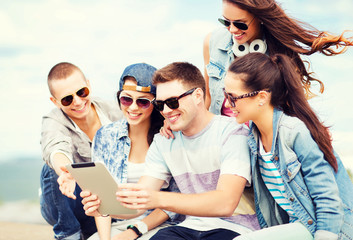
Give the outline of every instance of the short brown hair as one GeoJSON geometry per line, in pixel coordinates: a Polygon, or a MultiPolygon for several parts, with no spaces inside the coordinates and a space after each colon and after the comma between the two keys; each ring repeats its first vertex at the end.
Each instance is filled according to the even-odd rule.
{"type": "Polygon", "coordinates": [[[78,71],[84,76],[84,75],[80,69],[76,66],[73,64],[66,62],[62,62],[57,64],[49,71],[48,78],[47,80],[50,93],[53,95],[53,90],[51,86],[51,81],[56,80],[64,79],[72,75],[73,72],[78,71]]]}
{"type": "MultiPolygon", "coordinates": [[[[205,82],[203,75],[197,67],[187,62],[174,62],[156,71],[153,77],[152,84],[156,86],[160,83],[163,83],[175,80],[181,81],[183,85],[187,85],[190,89],[193,88],[201,88],[203,91],[205,93],[205,82]]],[[[205,95],[204,93],[204,99],[205,95]]]]}

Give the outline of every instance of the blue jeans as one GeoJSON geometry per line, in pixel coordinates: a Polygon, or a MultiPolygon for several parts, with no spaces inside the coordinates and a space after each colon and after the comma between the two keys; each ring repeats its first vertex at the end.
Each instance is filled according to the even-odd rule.
{"type": "Polygon", "coordinates": [[[152,240],[166,240],[164,239],[173,240],[196,240],[200,239],[205,240],[230,240],[234,238],[240,234],[227,229],[217,229],[206,231],[199,231],[192,229],[184,227],[178,226],[171,226],[166,228],[165,228],[158,231],[154,236],[149,239],[152,240]]]}
{"type": "Polygon", "coordinates": [[[68,236],[79,236],[74,238],[79,240],[81,234],[85,239],[87,238],[97,231],[94,219],[95,218],[85,215],[81,201],[83,200],[79,195],[81,190],[77,184],[74,194],[76,197],[76,201],[63,195],[59,189],[59,186],[57,182],[58,176],[55,171],[46,164],[43,165],[40,180],[41,189],[42,193],[40,197],[41,212],[43,217],[49,224],[53,226],[54,235],[56,239],[75,239],[68,236]]]}

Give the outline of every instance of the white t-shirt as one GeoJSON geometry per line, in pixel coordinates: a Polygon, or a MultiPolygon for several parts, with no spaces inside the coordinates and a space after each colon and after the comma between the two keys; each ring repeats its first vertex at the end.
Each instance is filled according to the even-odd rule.
{"type": "Polygon", "coordinates": [[[135,163],[128,161],[127,166],[128,167],[127,174],[127,182],[130,183],[137,183],[143,174],[144,172],[145,167],[145,163],[135,163]]]}
{"type": "MultiPolygon", "coordinates": [[[[146,157],[146,166],[145,175],[160,179],[167,181],[173,176],[181,192],[186,194],[199,193],[215,190],[218,182],[219,176],[223,174],[232,174],[240,176],[246,179],[249,186],[251,181],[250,168],[250,156],[247,141],[248,129],[242,125],[240,125],[232,118],[216,115],[207,126],[200,132],[192,136],[187,137],[180,132],[173,132],[175,139],[168,139],[158,134],[154,138],[146,157]]],[[[201,231],[211,230],[225,226],[241,234],[257,229],[259,225],[255,214],[240,214],[227,218],[210,218],[189,216],[181,225],[193,229],[201,231]]]]}

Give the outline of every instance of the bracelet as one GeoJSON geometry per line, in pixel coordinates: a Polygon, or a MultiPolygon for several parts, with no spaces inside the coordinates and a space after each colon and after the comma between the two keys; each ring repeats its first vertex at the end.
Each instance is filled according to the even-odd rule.
{"type": "Polygon", "coordinates": [[[130,225],[126,227],[128,228],[126,229],[130,229],[134,231],[138,236],[136,239],[142,236],[142,234],[135,226],[131,225],[130,225]]]}

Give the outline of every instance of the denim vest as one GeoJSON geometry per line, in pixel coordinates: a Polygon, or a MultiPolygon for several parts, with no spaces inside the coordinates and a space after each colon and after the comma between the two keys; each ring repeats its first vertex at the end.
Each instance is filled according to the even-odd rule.
{"type": "Polygon", "coordinates": [[[211,104],[209,110],[213,113],[217,115],[221,115],[221,110],[224,99],[224,95],[222,89],[224,86],[224,78],[226,74],[227,69],[234,59],[234,55],[232,49],[233,43],[232,36],[226,28],[221,28],[212,32],[209,45],[210,62],[206,67],[207,73],[209,77],[209,89],[211,97],[211,104]]]}
{"type": "MultiPolygon", "coordinates": [[[[275,108],[273,118],[273,139],[271,152],[273,155],[271,159],[278,169],[283,179],[288,199],[296,215],[301,223],[314,235],[316,232],[322,234],[328,231],[338,235],[338,239],[342,239],[351,240],[353,235],[353,185],[339,157],[335,154],[338,165],[338,169],[337,174],[324,158],[323,154],[314,140],[313,140],[309,131],[303,122],[297,118],[285,115],[282,111],[275,108]]],[[[276,203],[264,184],[260,174],[258,160],[261,157],[258,150],[258,141],[259,135],[255,124],[251,122],[251,131],[248,141],[251,151],[251,158],[252,176],[255,195],[255,201],[257,214],[261,228],[265,227],[277,225],[288,221],[288,215],[276,203]]]]}

